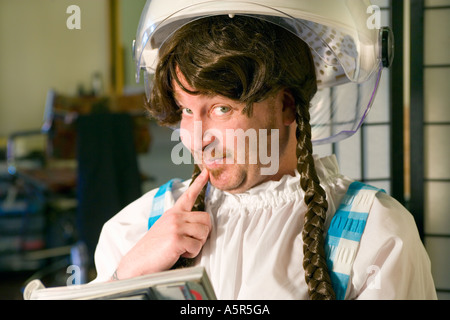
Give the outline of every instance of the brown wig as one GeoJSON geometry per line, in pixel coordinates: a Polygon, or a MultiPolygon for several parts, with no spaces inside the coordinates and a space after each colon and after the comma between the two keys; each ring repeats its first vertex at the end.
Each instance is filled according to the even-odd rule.
{"type": "MultiPolygon", "coordinates": [[[[241,16],[230,18],[226,16],[217,16],[194,21],[178,30],[162,47],[149,102],[148,111],[161,125],[173,125],[180,121],[181,115],[174,98],[173,80],[187,92],[193,94],[220,95],[246,104],[244,111],[249,116],[255,111],[252,107],[255,102],[260,102],[279,90],[284,88],[290,90],[296,102],[297,142],[297,168],[301,176],[300,184],[305,193],[304,200],[307,206],[302,234],[304,256],[303,265],[311,299],[335,299],[327,267],[324,250],[324,225],[328,206],[325,192],[321,187],[315,168],[312,153],[311,131],[309,109],[310,102],[317,90],[315,71],[311,53],[307,45],[292,33],[271,23],[258,19],[241,16]],[[177,76],[178,67],[191,88],[195,88],[194,93],[183,87],[177,76]]],[[[205,189],[197,200],[194,210],[204,210],[205,189]]],[[[199,168],[195,165],[192,182],[200,174],[199,168]]],[[[185,258],[176,265],[189,263],[185,258]]]]}

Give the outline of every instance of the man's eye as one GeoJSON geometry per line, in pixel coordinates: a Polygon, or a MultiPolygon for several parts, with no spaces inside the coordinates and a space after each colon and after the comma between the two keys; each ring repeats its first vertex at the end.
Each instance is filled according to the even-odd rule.
{"type": "Polygon", "coordinates": [[[188,115],[192,115],[192,110],[188,108],[183,108],[182,110],[182,114],[188,115]]]}
{"type": "Polygon", "coordinates": [[[226,106],[218,106],[213,109],[213,113],[216,115],[223,115],[231,111],[231,108],[226,106]]]}

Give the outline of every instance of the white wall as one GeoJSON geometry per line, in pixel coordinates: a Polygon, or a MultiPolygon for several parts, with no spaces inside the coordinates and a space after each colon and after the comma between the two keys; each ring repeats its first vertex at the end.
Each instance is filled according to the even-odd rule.
{"type": "Polygon", "coordinates": [[[51,88],[63,93],[75,94],[79,83],[89,88],[91,76],[95,72],[101,72],[106,86],[110,76],[109,64],[108,0],[0,0],[0,136],[6,136],[15,131],[39,128],[42,123],[46,93],[51,88]],[[69,30],[65,24],[70,15],[66,13],[67,7],[72,4],[80,6],[81,30],[69,30]]]}

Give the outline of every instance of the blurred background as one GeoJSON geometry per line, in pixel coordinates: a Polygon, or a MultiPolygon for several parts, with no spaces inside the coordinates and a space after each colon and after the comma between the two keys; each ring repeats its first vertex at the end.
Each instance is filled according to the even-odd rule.
{"type": "MultiPolygon", "coordinates": [[[[71,274],[66,271],[69,265],[79,265],[83,283],[96,277],[92,265],[92,256],[102,224],[137,197],[175,177],[186,179],[192,174],[192,165],[175,165],[169,160],[172,149],[178,142],[170,140],[172,130],[158,126],[145,115],[143,84],[136,84],[131,48],[145,0],[0,0],[0,299],[22,299],[22,289],[30,279],[39,278],[48,286],[65,285],[71,274]]],[[[382,24],[393,27],[396,40],[394,65],[384,73],[377,98],[366,122],[358,133],[343,142],[316,147],[314,152],[320,155],[336,154],[343,173],[353,178],[383,188],[411,211],[432,263],[432,270],[440,300],[450,298],[450,237],[450,152],[448,140],[450,136],[450,34],[450,0],[378,0],[372,2],[381,8],[382,24]]]]}

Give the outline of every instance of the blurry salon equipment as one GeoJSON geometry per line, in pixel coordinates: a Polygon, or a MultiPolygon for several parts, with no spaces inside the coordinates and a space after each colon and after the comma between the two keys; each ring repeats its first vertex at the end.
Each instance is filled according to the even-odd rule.
{"type": "Polygon", "coordinates": [[[81,284],[95,277],[87,272],[92,271],[94,250],[103,224],[128,204],[140,196],[142,182],[150,177],[143,176],[138,169],[137,155],[148,151],[151,145],[151,136],[148,118],[144,111],[144,94],[113,96],[65,96],[50,90],[47,95],[43,125],[40,129],[14,133],[9,136],[7,144],[7,160],[8,176],[1,180],[0,191],[0,271],[14,271],[29,270],[37,272],[30,278],[48,279],[50,285],[65,285],[68,277],[66,270],[69,265],[77,265],[81,271],[81,284]],[[21,141],[37,138],[44,142],[43,151],[21,156],[21,141]]]}

